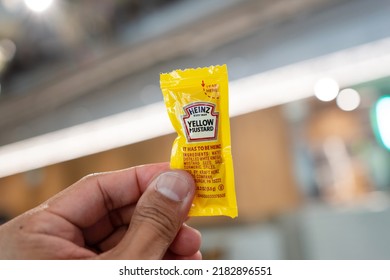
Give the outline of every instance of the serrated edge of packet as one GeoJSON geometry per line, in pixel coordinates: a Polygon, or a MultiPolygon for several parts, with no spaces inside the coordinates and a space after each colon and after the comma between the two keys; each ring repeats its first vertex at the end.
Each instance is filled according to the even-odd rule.
{"type": "Polygon", "coordinates": [[[225,64],[218,64],[216,65],[212,65],[200,67],[186,68],[182,69],[182,68],[177,69],[167,72],[160,72],[160,75],[169,75],[174,72],[184,72],[189,71],[202,70],[207,69],[213,67],[215,68],[220,67],[226,66],[227,69],[227,65],[225,64]]]}

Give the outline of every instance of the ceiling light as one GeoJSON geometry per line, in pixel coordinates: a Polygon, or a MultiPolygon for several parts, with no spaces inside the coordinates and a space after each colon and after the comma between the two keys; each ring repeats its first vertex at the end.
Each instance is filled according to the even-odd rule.
{"type": "Polygon", "coordinates": [[[42,12],[46,10],[52,5],[53,1],[54,0],[24,0],[24,2],[28,8],[35,12],[42,12]]]}

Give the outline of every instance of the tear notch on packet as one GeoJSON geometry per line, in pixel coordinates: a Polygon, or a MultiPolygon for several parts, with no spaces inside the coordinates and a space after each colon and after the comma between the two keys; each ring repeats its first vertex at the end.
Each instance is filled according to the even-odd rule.
{"type": "Polygon", "coordinates": [[[215,216],[222,215],[234,218],[238,215],[234,181],[234,171],[231,151],[230,128],[228,101],[228,77],[226,65],[193,69],[175,70],[169,73],[160,73],[160,84],[169,117],[178,135],[173,144],[172,148],[170,166],[174,169],[184,169],[193,175],[196,185],[196,192],[189,216],[215,216]]]}

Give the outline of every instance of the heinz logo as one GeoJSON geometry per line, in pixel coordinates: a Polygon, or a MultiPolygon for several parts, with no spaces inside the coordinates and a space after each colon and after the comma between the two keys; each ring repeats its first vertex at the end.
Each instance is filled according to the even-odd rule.
{"type": "Polygon", "coordinates": [[[184,108],[185,113],[182,117],[183,122],[183,126],[186,132],[187,142],[196,142],[205,141],[216,140],[218,135],[218,112],[215,112],[215,104],[211,103],[201,102],[196,102],[188,105],[184,108]]]}
{"type": "Polygon", "coordinates": [[[188,112],[191,116],[192,115],[200,113],[203,113],[210,114],[212,107],[208,105],[196,105],[196,106],[188,108],[188,112]]]}

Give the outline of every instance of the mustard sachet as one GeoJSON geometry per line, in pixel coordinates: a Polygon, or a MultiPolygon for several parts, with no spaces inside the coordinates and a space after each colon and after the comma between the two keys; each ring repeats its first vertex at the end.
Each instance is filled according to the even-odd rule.
{"type": "Polygon", "coordinates": [[[169,73],[161,73],[160,78],[160,84],[169,117],[178,135],[173,144],[170,163],[172,169],[183,169],[192,174],[196,184],[196,192],[189,216],[214,216],[221,215],[233,217],[237,217],[237,207],[234,180],[234,173],[231,149],[228,95],[228,75],[226,65],[193,69],[175,70],[169,73]]]}

